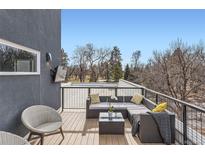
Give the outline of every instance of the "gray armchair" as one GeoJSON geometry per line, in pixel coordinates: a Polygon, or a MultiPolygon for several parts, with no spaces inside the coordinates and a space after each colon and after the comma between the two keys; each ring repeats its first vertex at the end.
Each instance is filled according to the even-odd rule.
{"type": "Polygon", "coordinates": [[[50,135],[58,133],[61,133],[64,140],[64,135],[62,129],[62,119],[60,115],[57,111],[50,107],[42,105],[34,105],[36,106],[32,106],[24,110],[22,113],[21,119],[26,128],[29,129],[30,133],[28,139],[29,142],[32,138],[32,135],[36,135],[40,136],[40,142],[42,146],[44,140],[44,136],[50,135]],[[56,131],[59,130],[58,132],[56,131]]]}
{"type": "Polygon", "coordinates": [[[0,145],[29,145],[29,142],[28,142],[23,138],[14,134],[8,132],[0,131],[0,145]]]}

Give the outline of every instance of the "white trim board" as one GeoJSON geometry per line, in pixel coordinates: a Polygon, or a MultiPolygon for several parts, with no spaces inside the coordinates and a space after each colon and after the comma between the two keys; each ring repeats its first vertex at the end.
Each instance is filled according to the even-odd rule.
{"type": "Polygon", "coordinates": [[[21,45],[5,40],[0,38],[0,43],[6,45],[16,48],[21,49],[23,50],[37,55],[37,71],[35,72],[0,72],[0,75],[40,75],[40,51],[35,50],[21,45]]]}

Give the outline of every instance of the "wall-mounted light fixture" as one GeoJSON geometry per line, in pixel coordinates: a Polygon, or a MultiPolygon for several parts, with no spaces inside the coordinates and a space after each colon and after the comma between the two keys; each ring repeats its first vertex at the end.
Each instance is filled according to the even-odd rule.
{"type": "Polygon", "coordinates": [[[47,52],[46,55],[46,61],[47,63],[51,63],[52,61],[52,56],[50,52],[47,52]]]}
{"type": "Polygon", "coordinates": [[[56,72],[52,67],[52,56],[50,52],[47,52],[46,55],[46,65],[49,67],[50,71],[51,81],[53,81],[55,76],[56,72]]]}

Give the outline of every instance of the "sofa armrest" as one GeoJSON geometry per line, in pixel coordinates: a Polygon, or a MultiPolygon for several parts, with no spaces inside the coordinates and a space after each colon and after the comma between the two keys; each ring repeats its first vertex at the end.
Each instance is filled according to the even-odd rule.
{"type": "MultiPolygon", "coordinates": [[[[140,114],[140,127],[139,132],[138,134],[141,141],[142,142],[147,143],[151,143],[151,142],[155,143],[159,143],[162,142],[161,136],[159,131],[158,128],[158,127],[153,118],[150,114],[146,113],[142,113],[144,114],[140,114]]],[[[171,130],[171,142],[174,143],[175,141],[175,115],[173,113],[169,113],[170,118],[171,130]]]]}
{"type": "Polygon", "coordinates": [[[89,107],[91,103],[91,100],[89,96],[86,100],[86,118],[87,116],[89,111],[89,107]]]}
{"type": "Polygon", "coordinates": [[[144,114],[140,114],[140,125],[138,135],[142,143],[158,143],[162,142],[161,136],[158,130],[158,128],[155,122],[151,116],[147,113],[142,113],[144,114]]]}

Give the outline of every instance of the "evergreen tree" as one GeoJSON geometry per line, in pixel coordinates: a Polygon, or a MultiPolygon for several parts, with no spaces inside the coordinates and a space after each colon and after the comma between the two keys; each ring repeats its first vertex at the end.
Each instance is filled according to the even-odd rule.
{"type": "Polygon", "coordinates": [[[123,75],[122,66],[120,62],[119,62],[115,64],[114,64],[112,72],[112,76],[114,80],[114,81],[118,82],[120,78],[122,78],[123,75]]]}
{"type": "Polygon", "coordinates": [[[111,52],[111,56],[110,63],[112,64],[116,64],[117,62],[121,62],[122,60],[120,50],[117,46],[114,46],[112,51],[111,52]]]}
{"type": "Polygon", "coordinates": [[[110,75],[114,81],[119,81],[119,80],[123,75],[122,66],[121,62],[122,60],[120,50],[117,46],[114,46],[112,51],[111,52],[111,57],[109,62],[110,64],[110,75]]]}
{"type": "Polygon", "coordinates": [[[124,77],[125,80],[129,80],[128,79],[130,75],[130,69],[128,63],[125,68],[124,77]]]}

